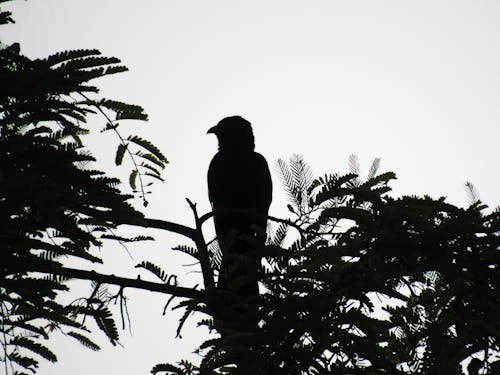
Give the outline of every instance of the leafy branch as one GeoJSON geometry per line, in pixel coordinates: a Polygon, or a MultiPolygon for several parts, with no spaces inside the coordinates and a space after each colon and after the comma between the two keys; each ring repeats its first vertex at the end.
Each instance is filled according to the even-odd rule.
{"type": "Polygon", "coordinates": [[[120,142],[116,152],[115,163],[118,166],[122,164],[123,156],[127,154],[133,164],[133,169],[129,177],[129,184],[133,191],[137,190],[136,180],[139,179],[139,188],[144,206],[147,206],[148,202],[146,199],[146,185],[143,179],[145,175],[154,178],[163,182],[159,168],[164,169],[168,161],[161,151],[150,142],[135,135],[131,135],[126,138],[123,137],[118,130],[118,120],[133,119],[147,121],[147,115],[145,115],[142,108],[138,106],[134,106],[120,102],[103,99],[99,101],[92,100],[82,93],[78,93],[86,99],[86,104],[93,106],[106,118],[106,125],[103,131],[112,130],[117,136],[120,142]],[[130,149],[131,142],[136,145],[149,152],[148,154],[137,150],[134,154],[130,149]],[[104,110],[104,108],[114,111],[117,118],[113,121],[104,110]],[[137,158],[142,158],[146,162],[139,163],[137,158]],[[140,167],[145,169],[141,171],[140,167]]]}

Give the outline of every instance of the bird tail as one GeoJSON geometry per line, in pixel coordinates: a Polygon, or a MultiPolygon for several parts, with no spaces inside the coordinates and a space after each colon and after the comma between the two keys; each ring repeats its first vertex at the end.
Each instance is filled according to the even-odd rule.
{"type": "Polygon", "coordinates": [[[247,297],[258,296],[258,279],[260,267],[260,259],[255,248],[244,239],[237,238],[233,240],[225,250],[223,255],[222,262],[219,272],[218,288],[230,291],[241,297],[247,297]]]}

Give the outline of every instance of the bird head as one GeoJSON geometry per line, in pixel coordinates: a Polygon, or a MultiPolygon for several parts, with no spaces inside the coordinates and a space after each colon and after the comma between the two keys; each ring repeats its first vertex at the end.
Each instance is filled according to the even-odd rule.
{"type": "Polygon", "coordinates": [[[223,119],[215,126],[208,130],[207,134],[215,134],[217,137],[219,145],[219,150],[223,152],[225,151],[238,152],[253,151],[255,146],[254,143],[254,137],[251,125],[252,124],[240,116],[231,116],[223,119]]]}

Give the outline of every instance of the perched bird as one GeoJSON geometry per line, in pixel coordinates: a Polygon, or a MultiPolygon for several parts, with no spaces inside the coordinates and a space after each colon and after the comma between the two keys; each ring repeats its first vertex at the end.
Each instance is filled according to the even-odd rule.
{"type": "Polygon", "coordinates": [[[211,161],[208,171],[208,189],[209,197],[214,213],[214,219],[217,238],[222,251],[223,257],[219,275],[218,288],[230,290],[242,297],[258,296],[258,285],[256,279],[249,281],[256,272],[260,264],[260,258],[254,254],[258,244],[264,244],[266,237],[267,216],[272,197],[272,181],[267,162],[262,155],[254,151],[254,137],[250,122],[239,116],[225,117],[207,132],[215,134],[218,140],[218,151],[211,161]]]}

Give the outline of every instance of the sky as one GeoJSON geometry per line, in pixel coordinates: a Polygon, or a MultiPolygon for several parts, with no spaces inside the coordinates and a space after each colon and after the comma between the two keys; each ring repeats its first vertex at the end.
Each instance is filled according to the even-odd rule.
{"type": "MultiPolygon", "coordinates": [[[[149,123],[124,125],[125,129],[153,141],[171,161],[166,170],[166,183],[154,186],[147,212],[148,216],[192,225],[193,221],[185,196],[196,202],[201,213],[210,211],[206,186],[206,169],[217,148],[216,139],[205,132],[225,116],[241,115],[253,123],[257,150],[267,158],[273,173],[274,197],[270,215],[286,217],[286,199],[274,166],[277,158],[287,159],[294,153],[303,155],[317,175],[333,172],[348,172],[348,155],[357,154],[364,174],[375,157],[382,158],[381,171],[394,171],[399,179],[392,184],[394,195],[410,194],[444,196],[453,204],[464,206],[469,202],[463,186],[466,181],[473,182],[482,200],[494,208],[499,204],[500,178],[498,171],[500,130],[500,1],[421,0],[284,1],[197,0],[131,1],[17,0],[4,6],[13,11],[16,24],[0,29],[2,43],[20,42],[23,54],[34,58],[69,49],[97,48],[106,56],[117,56],[131,71],[97,81],[103,96],[142,105],[150,117],[149,123]]],[[[198,357],[191,353],[206,335],[206,331],[195,328],[196,319],[180,339],[174,338],[178,312],[161,315],[166,296],[130,290],[132,333],[122,332],[122,347],[113,347],[100,340],[103,350],[95,354],[59,334],[51,345],[59,356],[58,364],[42,363],[39,374],[146,374],[154,364],[198,357]]],[[[138,245],[130,250],[132,258],[121,249],[111,246],[103,250],[106,267],[101,271],[137,275],[130,267],[144,259],[152,259],[179,276],[180,281],[191,287],[199,277],[192,267],[183,267],[190,261],[169,249],[183,241],[178,237],[158,233],[156,243],[138,245]]],[[[102,136],[90,140],[93,153],[100,157],[100,166],[114,174],[126,173],[113,167],[113,139],[102,136]]],[[[95,129],[102,127],[104,121],[95,118],[95,129]]]]}

